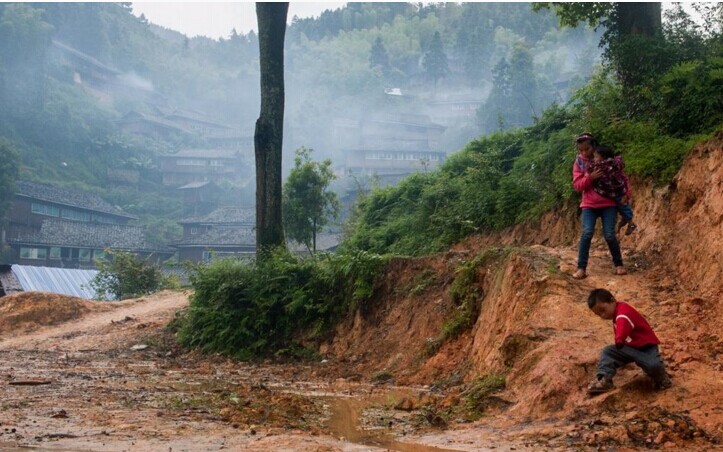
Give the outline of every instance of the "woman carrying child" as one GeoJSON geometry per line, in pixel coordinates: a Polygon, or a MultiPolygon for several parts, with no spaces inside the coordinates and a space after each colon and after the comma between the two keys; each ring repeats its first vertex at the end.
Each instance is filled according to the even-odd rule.
{"type": "MultiPolygon", "coordinates": [[[[573,186],[576,191],[582,192],[582,200],[580,206],[582,210],[582,232],[578,249],[578,256],[577,271],[573,274],[573,278],[580,279],[587,277],[587,269],[590,247],[597,219],[601,218],[604,238],[607,243],[617,275],[623,275],[627,273],[624,267],[619,243],[615,234],[615,224],[618,204],[615,200],[601,195],[594,190],[594,182],[604,176],[603,168],[599,168],[588,173],[588,169],[593,160],[595,147],[599,144],[590,133],[583,133],[576,138],[576,143],[578,155],[573,166],[573,186]]],[[[627,189],[627,197],[631,193],[627,189]]]]}
{"type": "Polygon", "coordinates": [[[593,181],[593,189],[599,194],[607,198],[615,200],[617,204],[617,209],[621,216],[621,220],[618,224],[618,232],[623,226],[628,225],[625,234],[629,235],[637,229],[637,225],[633,221],[633,212],[629,203],[630,197],[629,180],[627,176],[624,172],[624,163],[621,156],[615,156],[612,149],[603,145],[597,145],[594,150],[594,156],[593,161],[588,165],[587,172],[591,173],[599,169],[603,172],[601,176],[593,181]]]}

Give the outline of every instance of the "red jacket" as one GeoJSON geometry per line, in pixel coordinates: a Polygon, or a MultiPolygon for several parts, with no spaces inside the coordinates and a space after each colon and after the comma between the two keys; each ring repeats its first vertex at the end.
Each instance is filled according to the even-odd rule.
{"type": "MultiPolygon", "coordinates": [[[[599,208],[612,207],[616,206],[616,200],[604,197],[593,190],[593,181],[586,172],[585,168],[589,161],[578,154],[573,166],[573,186],[575,190],[582,193],[582,200],[580,206],[582,208],[599,208]]],[[[629,185],[627,183],[627,196],[631,196],[629,185]]]]}
{"type": "Polygon", "coordinates": [[[630,305],[624,302],[616,302],[616,306],[613,321],[613,326],[616,345],[625,345],[636,348],[642,347],[646,345],[659,344],[659,340],[644,317],[630,305]]]}

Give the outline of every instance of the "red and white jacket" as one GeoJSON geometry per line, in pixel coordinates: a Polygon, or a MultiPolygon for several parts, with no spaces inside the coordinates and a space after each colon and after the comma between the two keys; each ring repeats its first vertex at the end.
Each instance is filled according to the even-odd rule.
{"type": "Polygon", "coordinates": [[[624,302],[616,302],[616,306],[613,319],[613,326],[616,345],[626,345],[635,348],[639,348],[647,345],[656,344],[660,344],[659,340],[644,317],[630,305],[624,302]]]}

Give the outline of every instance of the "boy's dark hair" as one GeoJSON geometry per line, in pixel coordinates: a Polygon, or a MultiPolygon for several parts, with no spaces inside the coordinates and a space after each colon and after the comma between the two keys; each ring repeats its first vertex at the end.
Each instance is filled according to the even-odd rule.
{"type": "Polygon", "coordinates": [[[587,132],[584,132],[576,137],[576,143],[582,143],[587,141],[591,142],[590,143],[593,147],[597,146],[598,142],[597,141],[593,135],[587,132]]]}
{"type": "Polygon", "coordinates": [[[598,153],[603,159],[609,159],[614,158],[615,155],[613,150],[609,147],[604,145],[598,145],[597,147],[596,145],[594,152],[598,153]]]}
{"type": "Polygon", "coordinates": [[[611,303],[615,301],[613,294],[607,290],[599,288],[600,289],[595,289],[590,292],[587,302],[589,308],[592,309],[598,302],[603,303],[611,303]]]}

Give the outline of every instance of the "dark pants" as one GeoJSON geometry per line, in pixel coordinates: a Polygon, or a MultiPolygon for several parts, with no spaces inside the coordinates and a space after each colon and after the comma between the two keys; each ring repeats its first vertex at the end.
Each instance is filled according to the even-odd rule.
{"type": "Polygon", "coordinates": [[[667,375],[657,345],[647,345],[641,348],[636,348],[625,346],[619,349],[615,345],[611,345],[604,348],[601,353],[597,374],[599,379],[604,377],[610,379],[614,377],[618,368],[626,364],[633,362],[637,365],[649,376],[657,383],[664,381],[667,375]]]}
{"type": "Polygon", "coordinates": [[[630,203],[622,204],[621,203],[622,196],[615,199],[617,203],[617,210],[621,216],[629,221],[633,220],[633,211],[630,205],[630,203]]]}
{"type": "Polygon", "coordinates": [[[612,257],[613,263],[616,267],[623,265],[622,257],[620,247],[615,234],[615,223],[617,212],[617,206],[597,209],[585,208],[582,209],[582,233],[579,244],[578,253],[578,261],[577,268],[585,270],[587,267],[590,247],[594,231],[597,218],[601,218],[604,238],[607,243],[612,257]]]}

